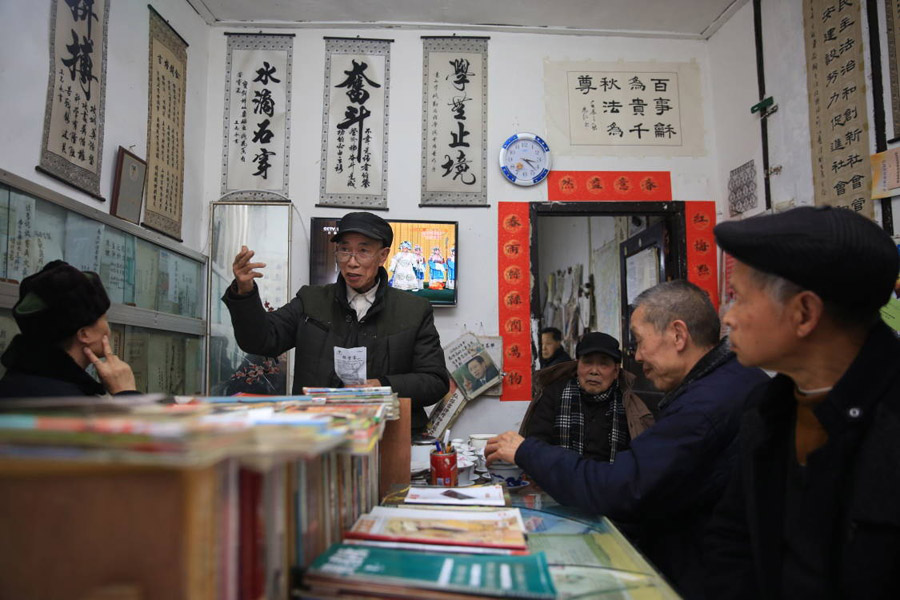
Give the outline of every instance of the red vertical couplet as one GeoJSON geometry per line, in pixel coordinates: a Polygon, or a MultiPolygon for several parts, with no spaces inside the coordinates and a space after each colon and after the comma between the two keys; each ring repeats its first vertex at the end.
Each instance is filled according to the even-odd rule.
{"type": "Polygon", "coordinates": [[[531,401],[531,375],[532,367],[530,310],[530,239],[529,206],[528,202],[499,202],[498,207],[498,276],[499,332],[503,339],[503,367],[504,373],[502,401],[531,401]]]}
{"type": "Polygon", "coordinates": [[[717,311],[719,307],[718,277],[716,244],[713,234],[713,229],[716,223],[715,201],[689,201],[685,203],[685,220],[687,255],[688,280],[707,292],[717,311]]]}

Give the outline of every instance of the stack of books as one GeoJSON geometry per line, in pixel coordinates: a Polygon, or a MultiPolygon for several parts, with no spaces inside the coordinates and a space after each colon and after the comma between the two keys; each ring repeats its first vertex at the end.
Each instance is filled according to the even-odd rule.
{"type": "Polygon", "coordinates": [[[491,552],[499,554],[526,553],[527,549],[524,524],[519,510],[514,508],[490,511],[461,511],[424,510],[419,508],[380,507],[360,516],[354,525],[345,535],[345,543],[416,550],[473,553],[491,552]]]}
{"type": "Polygon", "coordinates": [[[420,503],[396,507],[379,506],[362,515],[345,535],[342,543],[333,545],[310,566],[303,579],[304,597],[327,598],[465,598],[478,597],[555,598],[555,588],[544,553],[529,554],[525,526],[519,509],[484,506],[506,501],[499,485],[460,489],[450,488],[410,488],[406,500],[420,503]]]}
{"type": "Polygon", "coordinates": [[[330,548],[312,564],[304,580],[310,598],[364,598],[453,599],[484,597],[552,599],[557,595],[543,554],[516,556],[469,556],[458,554],[427,553],[337,544],[330,548]]]}

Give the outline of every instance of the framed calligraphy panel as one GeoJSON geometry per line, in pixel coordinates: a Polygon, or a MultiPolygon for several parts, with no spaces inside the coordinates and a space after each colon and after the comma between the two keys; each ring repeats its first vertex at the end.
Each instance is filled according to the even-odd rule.
{"type": "Polygon", "coordinates": [[[811,148],[815,204],[849,208],[874,219],[873,205],[870,200],[871,176],[870,166],[867,110],[860,7],[858,2],[846,0],[804,0],[803,7],[810,117],[811,148]]]}
{"type": "Polygon", "coordinates": [[[387,174],[390,59],[390,40],[379,40],[352,38],[326,38],[324,108],[319,206],[334,206],[376,209],[387,209],[387,174]]]}
{"type": "Polygon", "coordinates": [[[105,99],[107,32],[109,8],[109,0],[54,0],[51,5],[50,52],[50,66],[41,155],[38,170],[86,192],[101,200],[99,180],[101,171],[105,99]]]}
{"type": "Polygon", "coordinates": [[[474,205],[487,206],[486,180],[487,98],[487,37],[423,37],[423,85],[421,206],[474,205]]]}
{"type": "Polygon", "coordinates": [[[147,184],[147,202],[143,222],[144,226],[181,241],[184,162],[184,122],[186,91],[187,44],[153,8],[150,6],[149,47],[150,53],[147,146],[148,179],[147,184]]]}
{"type": "Polygon", "coordinates": [[[227,40],[225,105],[221,191],[223,195],[238,191],[241,198],[260,200],[279,200],[288,195],[289,180],[290,118],[293,40],[293,34],[226,34],[227,40]]]}
{"type": "Polygon", "coordinates": [[[562,153],[605,156],[613,146],[617,155],[636,156],[700,156],[705,154],[699,67],[696,63],[632,63],[554,62],[546,61],[544,65],[546,113],[548,117],[549,136],[556,150],[562,145],[562,153]]]}
{"type": "Polygon", "coordinates": [[[888,45],[888,68],[890,79],[890,87],[893,128],[893,139],[900,138],[900,55],[900,7],[900,0],[885,0],[886,22],[886,29],[888,45]]]}

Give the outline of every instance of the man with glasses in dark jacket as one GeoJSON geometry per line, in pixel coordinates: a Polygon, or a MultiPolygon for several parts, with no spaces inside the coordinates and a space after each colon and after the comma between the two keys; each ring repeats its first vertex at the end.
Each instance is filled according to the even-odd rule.
{"type": "Polygon", "coordinates": [[[355,212],[345,215],[331,241],[337,244],[336,258],[340,273],[335,283],[322,286],[303,286],[288,304],[273,312],[265,312],[254,279],[264,275],[259,271],[266,263],[250,262],[255,253],[244,245],[233,262],[234,281],[222,298],[230,312],[237,342],[245,352],[275,357],[296,347],[293,394],[301,393],[303,387],[340,387],[345,385],[335,370],[335,349],[365,350],[366,380],[361,384],[371,386],[389,386],[402,397],[412,398],[412,433],[420,433],[427,423],[426,407],[439,401],[449,391],[449,379],[431,305],[426,299],[390,287],[384,266],[393,240],[393,231],[386,221],[371,213],[355,212]]]}

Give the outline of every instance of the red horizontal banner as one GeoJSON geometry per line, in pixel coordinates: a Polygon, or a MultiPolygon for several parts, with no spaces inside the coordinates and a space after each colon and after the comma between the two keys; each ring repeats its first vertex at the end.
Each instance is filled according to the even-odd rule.
{"type": "Polygon", "coordinates": [[[670,173],[663,171],[551,171],[548,176],[548,201],[572,201],[595,202],[613,201],[628,202],[655,201],[672,201],[672,195],[670,173]]]}

